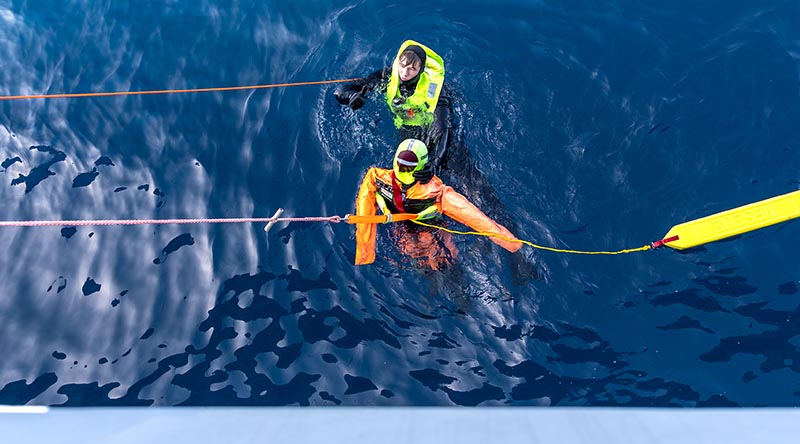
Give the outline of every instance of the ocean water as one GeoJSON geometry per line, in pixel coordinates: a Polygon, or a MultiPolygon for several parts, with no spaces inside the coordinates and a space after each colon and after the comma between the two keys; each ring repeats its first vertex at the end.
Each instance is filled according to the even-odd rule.
{"type": "MultiPolygon", "coordinates": [[[[537,271],[521,278],[511,271],[512,256],[481,237],[453,236],[460,252],[456,266],[441,272],[420,269],[398,255],[393,228],[380,226],[376,264],[354,267],[354,227],[341,223],[279,223],[267,236],[259,224],[0,228],[0,404],[88,406],[157,405],[322,405],[797,406],[800,399],[799,225],[791,222],[683,252],[667,249],[614,256],[582,256],[524,249],[537,271]]],[[[403,41],[410,38],[430,46],[444,57],[455,110],[454,150],[440,176],[524,240],[561,249],[610,250],[638,247],[661,238],[674,224],[798,189],[800,145],[800,5],[795,1],[455,1],[394,3],[370,1],[0,1],[0,95],[177,89],[360,78],[388,64],[403,41]]],[[[386,107],[375,95],[356,113],[333,99],[334,84],[228,92],[0,102],[0,193],[4,220],[267,217],[282,207],[290,217],[351,214],[359,181],[368,167],[389,165],[396,134],[386,107]]]]}

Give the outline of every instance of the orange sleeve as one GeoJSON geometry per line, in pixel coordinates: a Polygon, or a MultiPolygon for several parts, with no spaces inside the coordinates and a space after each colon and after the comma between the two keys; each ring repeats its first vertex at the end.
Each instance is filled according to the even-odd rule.
{"type": "MultiPolygon", "coordinates": [[[[375,258],[376,236],[377,224],[356,224],[356,252],[355,265],[362,265],[374,263],[375,258]]],[[[376,180],[376,168],[370,168],[363,179],[358,194],[356,202],[356,214],[369,216],[377,214],[376,201],[375,194],[377,190],[376,180]]]]}
{"type": "MultiPolygon", "coordinates": [[[[489,233],[509,239],[517,239],[510,231],[490,218],[463,196],[448,186],[444,186],[441,197],[441,207],[442,213],[463,224],[468,226],[474,230],[483,233],[489,233]]],[[[510,252],[516,252],[522,247],[522,243],[518,242],[511,242],[493,236],[489,237],[492,241],[510,252]]]]}

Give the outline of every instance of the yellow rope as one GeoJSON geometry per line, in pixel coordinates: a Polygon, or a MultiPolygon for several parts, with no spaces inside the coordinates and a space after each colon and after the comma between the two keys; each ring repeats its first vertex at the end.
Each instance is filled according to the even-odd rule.
{"type": "Polygon", "coordinates": [[[626,249],[615,251],[586,251],[566,249],[560,249],[538,245],[528,241],[517,239],[513,239],[490,233],[478,232],[472,231],[468,232],[453,230],[443,227],[429,224],[416,220],[411,221],[419,225],[444,231],[452,234],[465,235],[472,235],[488,237],[493,237],[510,242],[518,242],[530,246],[534,248],[553,252],[564,253],[590,255],[616,255],[629,253],[649,250],[652,248],[649,244],[641,247],[630,249],[626,249]]]}

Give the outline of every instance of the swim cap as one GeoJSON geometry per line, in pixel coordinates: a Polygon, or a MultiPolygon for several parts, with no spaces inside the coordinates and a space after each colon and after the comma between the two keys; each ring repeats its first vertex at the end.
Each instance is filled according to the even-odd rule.
{"type": "Polygon", "coordinates": [[[393,165],[394,174],[398,181],[409,186],[416,181],[412,174],[424,168],[428,161],[428,151],[426,146],[422,141],[415,139],[405,139],[398,147],[395,154],[393,165]]]}

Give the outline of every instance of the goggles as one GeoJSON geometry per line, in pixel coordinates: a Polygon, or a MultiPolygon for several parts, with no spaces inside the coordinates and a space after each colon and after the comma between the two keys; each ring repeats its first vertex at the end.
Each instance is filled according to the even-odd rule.
{"type": "Polygon", "coordinates": [[[396,163],[398,171],[402,173],[407,173],[415,171],[418,165],[417,161],[413,163],[405,161],[401,159],[397,159],[396,163]]]}

